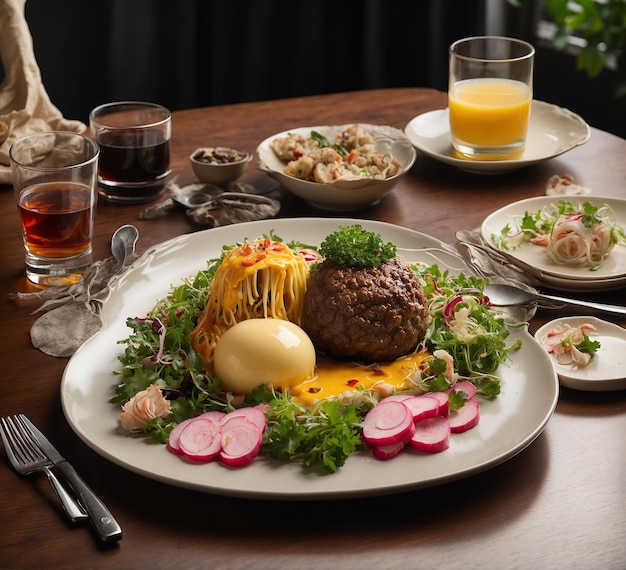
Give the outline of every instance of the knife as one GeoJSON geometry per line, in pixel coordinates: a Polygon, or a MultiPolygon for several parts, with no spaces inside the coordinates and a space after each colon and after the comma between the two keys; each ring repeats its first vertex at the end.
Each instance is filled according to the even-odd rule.
{"type": "Polygon", "coordinates": [[[104,504],[78,474],[73,467],[56,449],[49,441],[24,414],[20,414],[20,418],[29,426],[38,441],[41,448],[54,465],[54,469],[60,473],[77,496],[79,501],[86,510],[92,525],[101,540],[105,542],[113,542],[122,539],[122,529],[104,504]]]}

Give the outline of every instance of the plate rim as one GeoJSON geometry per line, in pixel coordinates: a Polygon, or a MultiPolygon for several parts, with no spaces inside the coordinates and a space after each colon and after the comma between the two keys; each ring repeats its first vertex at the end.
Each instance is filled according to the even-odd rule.
{"type": "MultiPolygon", "coordinates": [[[[73,430],[92,450],[119,466],[146,477],[171,485],[219,495],[272,500],[332,500],[385,495],[438,485],[489,469],[509,459],[530,445],[543,431],[554,412],[558,399],[558,379],[547,354],[526,328],[517,332],[536,355],[545,357],[544,366],[533,364],[541,374],[531,374],[545,384],[539,391],[545,394],[545,401],[539,401],[539,411],[532,409],[532,420],[525,419],[530,412],[512,418],[524,420],[525,431],[502,443],[497,438],[498,449],[474,461],[474,456],[459,469],[447,469],[445,473],[424,481],[411,475],[407,480],[403,468],[419,465],[420,458],[411,457],[395,458],[389,462],[378,461],[365,454],[354,457],[354,468],[362,469],[364,465],[375,475],[376,483],[360,487],[354,484],[354,474],[348,469],[352,456],[339,472],[325,477],[336,478],[315,481],[302,474],[301,466],[292,464],[269,464],[261,460],[256,474],[275,473],[277,468],[285,471],[284,478],[313,486],[310,490],[296,487],[290,490],[271,488],[243,488],[249,467],[238,471],[227,470],[229,486],[217,486],[209,481],[218,471],[219,467],[210,465],[190,466],[201,470],[211,467],[207,474],[208,482],[198,483],[197,478],[173,479],[170,471],[162,466],[161,461],[175,461],[175,472],[185,471],[181,460],[166,451],[162,445],[155,449],[132,438],[125,438],[116,432],[115,419],[118,413],[104,398],[97,400],[90,410],[80,408],[80,400],[94,395],[94,385],[102,392],[111,395],[116,382],[112,372],[84,369],[85,362],[91,364],[91,351],[98,349],[98,343],[104,343],[107,350],[119,338],[117,328],[128,315],[121,313],[114,325],[106,321],[101,330],[84,344],[68,362],[61,381],[61,398],[64,415],[73,430]],[[117,443],[117,450],[101,446],[108,438],[117,443]],[[123,441],[124,453],[132,453],[132,459],[119,456],[123,441]],[[109,379],[100,385],[93,374],[109,379]],[[391,469],[396,476],[390,479],[384,469],[391,469]],[[151,458],[159,453],[159,447],[163,448],[156,461],[151,458]],[[149,456],[150,462],[141,462],[143,456],[149,456]],[[95,411],[104,411],[104,416],[99,416],[95,411]]],[[[366,228],[404,236],[408,239],[424,240],[422,247],[431,247],[432,243],[446,245],[430,236],[392,223],[344,218],[287,218],[275,220],[264,220],[237,225],[237,229],[221,232],[221,228],[206,230],[172,238],[150,249],[149,259],[141,257],[131,265],[135,272],[159,268],[159,256],[180,255],[181,245],[191,248],[201,241],[201,237],[211,237],[235,234],[250,238],[252,231],[273,229],[281,236],[281,226],[315,226],[317,233],[319,225],[336,227],[351,223],[360,223],[366,228]]],[[[112,286],[112,291],[105,301],[103,308],[109,303],[115,304],[116,290],[120,295],[132,288],[133,271],[122,274],[112,286]]],[[[501,397],[487,403],[486,416],[502,407],[501,397]]],[[[518,390],[527,395],[529,389],[520,383],[507,389],[518,390]]],[[[210,255],[203,249],[204,258],[198,257],[198,266],[210,255]]],[[[473,443],[472,430],[464,441],[473,443]]],[[[506,418],[494,414],[499,423],[506,418]]],[[[216,248],[226,243],[219,239],[216,248]]],[[[468,457],[467,453],[459,452],[461,458],[468,457]]],[[[169,287],[170,283],[162,285],[165,290],[169,287]]],[[[423,459],[432,461],[432,456],[423,459]]],[[[521,375],[521,369],[515,373],[521,375]]]]}
{"type": "MultiPolygon", "coordinates": [[[[591,137],[591,127],[582,117],[566,108],[533,98],[532,105],[544,110],[566,115],[581,126],[585,132],[584,136],[572,140],[569,144],[559,148],[558,152],[544,156],[531,159],[522,158],[497,161],[475,161],[457,158],[449,154],[443,154],[434,150],[411,135],[414,126],[420,119],[424,120],[428,116],[434,116],[439,114],[447,116],[448,108],[432,110],[413,117],[404,128],[404,133],[411,143],[420,151],[436,160],[468,172],[485,174],[506,173],[557,157],[572,149],[585,144],[591,137]]],[[[531,119],[529,128],[533,128],[536,124],[533,120],[531,111],[531,119]]],[[[449,136],[449,128],[441,134],[449,136]]]]}

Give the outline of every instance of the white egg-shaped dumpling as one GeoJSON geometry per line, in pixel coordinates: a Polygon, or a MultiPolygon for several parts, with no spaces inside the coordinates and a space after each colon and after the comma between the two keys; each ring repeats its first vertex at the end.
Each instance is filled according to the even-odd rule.
{"type": "Polygon", "coordinates": [[[258,318],[241,321],[224,332],[214,348],[214,367],[217,378],[224,389],[236,393],[247,393],[262,384],[271,385],[276,388],[283,388],[294,386],[311,377],[314,373],[316,358],[314,346],[307,334],[298,326],[290,321],[270,318],[258,318]]]}

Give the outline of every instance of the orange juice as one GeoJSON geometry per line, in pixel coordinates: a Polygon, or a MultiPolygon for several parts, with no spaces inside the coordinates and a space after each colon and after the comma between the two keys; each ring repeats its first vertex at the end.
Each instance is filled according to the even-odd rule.
{"type": "Polygon", "coordinates": [[[465,146],[479,154],[498,153],[498,146],[504,155],[509,152],[522,152],[529,121],[532,94],[528,85],[518,81],[496,78],[476,78],[457,82],[450,88],[449,99],[450,130],[456,145],[465,146]]]}

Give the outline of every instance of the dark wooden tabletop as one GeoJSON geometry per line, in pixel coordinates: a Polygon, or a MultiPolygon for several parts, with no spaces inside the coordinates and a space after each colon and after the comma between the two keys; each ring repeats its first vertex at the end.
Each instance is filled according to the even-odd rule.
{"type": "MultiPolygon", "coordinates": [[[[35,305],[11,301],[8,293],[33,290],[24,277],[24,255],[12,188],[0,187],[0,350],[2,366],[0,416],[24,412],[45,432],[107,504],[124,529],[124,539],[113,547],[98,544],[88,527],[67,525],[44,476],[25,479],[15,474],[2,452],[0,465],[0,568],[315,568],[625,568],[626,559],[626,391],[598,393],[562,389],[557,408],[543,433],[525,450],[499,466],[460,481],[398,495],[326,502],[275,502],[215,496],[163,484],[125,470],[94,452],[75,435],[64,418],[60,401],[60,381],[67,360],[48,356],[31,347],[29,335],[35,305]]],[[[453,243],[456,230],[476,228],[489,213],[513,201],[543,195],[549,176],[568,174],[598,195],[626,198],[626,141],[593,128],[590,142],[550,161],[505,175],[489,176],[465,173],[421,155],[393,192],[377,205],[350,216],[392,222],[453,243]]],[[[310,125],[367,122],[403,128],[415,115],[446,106],[446,94],[428,89],[410,88],[349,93],[180,111],[173,116],[172,166],[180,184],[195,181],[187,156],[199,146],[227,145],[253,152],[263,139],[286,129],[310,125]]],[[[133,223],[140,229],[139,251],[169,238],[198,230],[179,211],[155,221],[137,219],[143,205],[125,206],[99,203],[94,242],[94,259],[107,258],[111,233],[121,224],[133,223]]],[[[280,217],[332,216],[283,193],[280,217]]],[[[252,162],[241,180],[268,189],[276,184],[252,162]]],[[[625,305],[625,289],[610,292],[580,294],[586,298],[625,305]]],[[[540,311],[531,323],[531,331],[553,315],[579,314],[573,309],[556,312],[540,311]]],[[[626,321],[610,318],[624,327],[626,321]]]]}

